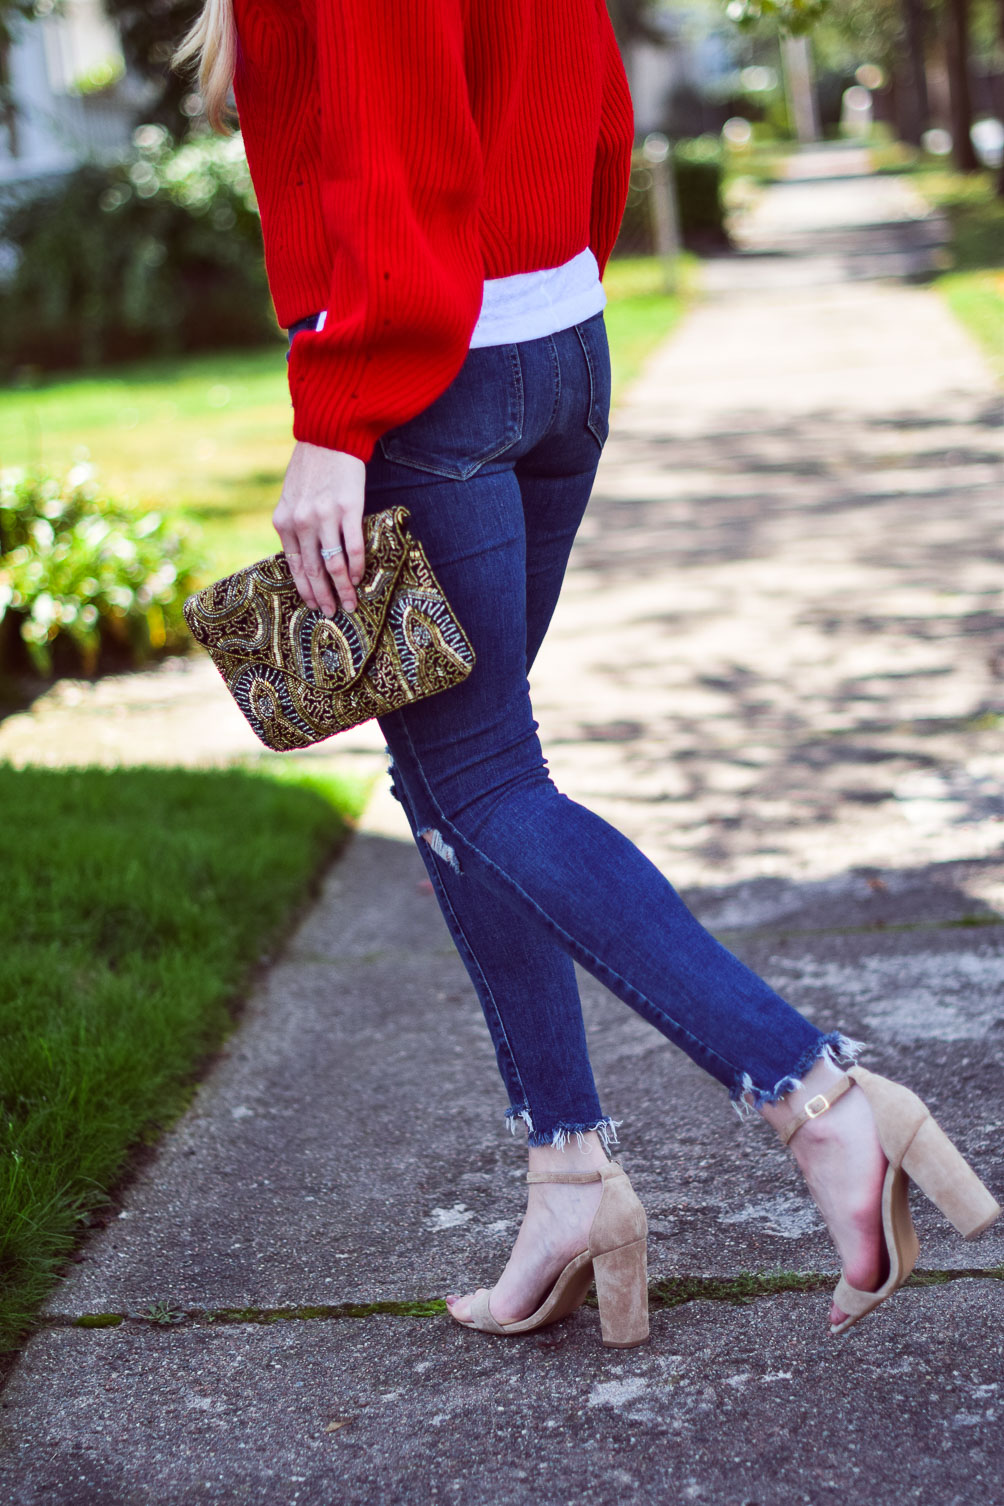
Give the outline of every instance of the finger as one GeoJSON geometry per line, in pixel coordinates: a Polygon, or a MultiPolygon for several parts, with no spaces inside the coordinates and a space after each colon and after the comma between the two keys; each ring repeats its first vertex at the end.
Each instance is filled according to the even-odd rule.
{"type": "Polygon", "coordinates": [[[295,534],[287,529],[281,529],[277,527],[283,547],[284,554],[299,595],[306,605],[317,611],[318,604],[309,580],[303,567],[302,557],[295,534]]]}
{"type": "Polygon", "coordinates": [[[300,539],[303,550],[303,569],[308,579],[319,610],[329,618],[335,614],[338,604],[325,563],[321,558],[319,542],[315,538],[308,540],[300,539]]]}
{"type": "Polygon", "coordinates": [[[305,506],[293,515],[293,523],[297,536],[297,544],[302,556],[302,568],[309,582],[310,588],[318,609],[327,617],[333,617],[338,608],[338,597],[333,589],[327,563],[321,556],[321,540],[322,522],[316,510],[305,506]]]}
{"type": "Polygon", "coordinates": [[[365,569],[365,549],[361,514],[355,513],[342,519],[342,535],[346,551],[346,559],[350,578],[354,585],[358,586],[363,577],[365,569]]]}
{"type": "Polygon", "coordinates": [[[354,611],[357,604],[357,596],[351,581],[344,551],[323,560],[337,592],[341,607],[347,611],[354,611]]]}

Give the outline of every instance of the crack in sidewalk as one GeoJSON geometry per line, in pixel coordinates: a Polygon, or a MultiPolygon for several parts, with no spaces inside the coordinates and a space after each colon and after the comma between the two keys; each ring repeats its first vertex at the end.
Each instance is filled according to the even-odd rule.
{"type": "MultiPolygon", "coordinates": [[[[50,1315],[40,1327],[98,1329],[128,1324],[135,1327],[170,1328],[182,1326],[259,1325],[290,1321],[336,1321],[382,1317],[431,1318],[447,1312],[443,1299],[274,1307],[204,1308],[174,1309],[166,1302],[155,1303],[145,1312],[98,1312],[50,1315]]],[[[649,1286],[649,1304],[653,1311],[668,1310],[696,1301],[716,1301],[734,1305],[746,1305],[762,1298],[790,1292],[806,1294],[830,1290],[836,1278],[833,1273],[781,1272],[775,1274],[741,1273],[735,1277],[679,1276],[656,1281],[649,1286]]],[[[920,1288],[969,1279],[1004,1281],[1004,1266],[997,1267],[915,1271],[904,1285],[908,1288],[920,1288]]],[[[595,1308],[597,1299],[590,1295],[585,1304],[595,1308]]]]}

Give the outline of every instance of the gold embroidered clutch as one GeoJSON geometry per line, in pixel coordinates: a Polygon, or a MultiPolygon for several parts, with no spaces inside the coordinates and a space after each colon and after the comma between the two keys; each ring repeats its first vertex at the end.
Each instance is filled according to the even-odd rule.
{"type": "Polygon", "coordinates": [[[304,747],[464,681],[474,666],[474,652],[429,565],[421,544],[407,533],[408,509],[398,506],[364,518],[366,564],[353,613],[339,611],[331,620],[302,602],[282,552],[264,559],[212,584],[186,601],[183,612],[194,638],[208,650],[227,687],[259,739],[272,750],[283,751],[304,747]]]}

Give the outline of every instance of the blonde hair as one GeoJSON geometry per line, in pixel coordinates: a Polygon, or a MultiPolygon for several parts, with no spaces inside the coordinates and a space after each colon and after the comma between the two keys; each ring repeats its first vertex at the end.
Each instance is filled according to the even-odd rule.
{"type": "Polygon", "coordinates": [[[177,69],[197,58],[197,77],[205,114],[213,131],[223,135],[229,134],[232,129],[233,112],[228,101],[235,68],[237,39],[232,0],[205,0],[202,12],[172,55],[171,64],[177,69]]]}

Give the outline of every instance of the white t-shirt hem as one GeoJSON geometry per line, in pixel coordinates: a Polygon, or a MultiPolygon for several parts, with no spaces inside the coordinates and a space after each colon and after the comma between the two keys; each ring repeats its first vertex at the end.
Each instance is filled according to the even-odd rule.
{"type": "Polygon", "coordinates": [[[471,337],[470,349],[540,338],[557,332],[591,317],[606,306],[606,295],[600,280],[598,265],[590,247],[560,266],[486,280],[481,311],[471,337]]]}
{"type": "MultiPolygon", "coordinates": [[[[594,253],[587,247],[567,262],[556,267],[485,280],[482,307],[470,341],[470,348],[480,348],[541,338],[582,322],[604,309],[607,301],[594,253]]],[[[326,309],[320,313],[316,329],[323,329],[326,319],[326,309]]]]}

